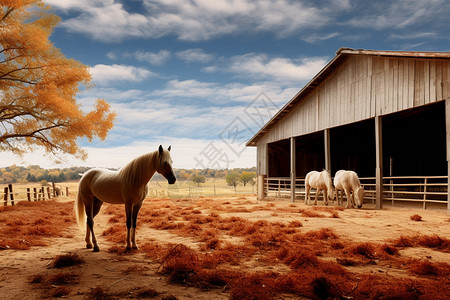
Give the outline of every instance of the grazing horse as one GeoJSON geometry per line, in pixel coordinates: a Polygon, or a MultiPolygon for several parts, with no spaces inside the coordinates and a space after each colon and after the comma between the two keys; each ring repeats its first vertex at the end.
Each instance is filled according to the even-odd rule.
{"type": "Polygon", "coordinates": [[[305,203],[311,203],[310,196],[310,189],[312,188],[316,189],[316,195],[314,203],[315,206],[317,203],[317,199],[321,191],[324,190],[324,197],[325,205],[328,205],[328,200],[334,200],[334,191],[330,174],[326,169],[320,172],[316,171],[312,171],[307,174],[305,178],[305,188],[306,192],[305,203]]]}
{"type": "Polygon", "coordinates": [[[95,168],[90,170],[83,174],[80,180],[77,198],[75,204],[75,210],[77,217],[77,221],[80,228],[84,228],[85,216],[87,216],[86,241],[86,246],[89,250],[93,246],[93,252],[98,252],[99,248],[93,231],[94,219],[104,202],[112,204],[125,204],[127,232],[126,249],[138,249],[135,238],[136,224],[139,211],[148,192],[148,188],[147,184],[156,171],[167,179],[169,184],[174,184],[176,180],[172,167],[172,160],[170,154],[170,146],[166,151],[160,145],[157,151],[145,154],[133,160],[124,167],[117,171],[95,168]]]}
{"type": "Polygon", "coordinates": [[[341,191],[340,204],[342,204],[343,200],[343,193],[345,192],[347,199],[347,203],[346,208],[357,206],[358,208],[362,207],[364,196],[364,189],[360,182],[357,174],[353,171],[340,170],[336,172],[334,179],[334,183],[336,190],[338,201],[339,204],[339,191],[341,191]]]}

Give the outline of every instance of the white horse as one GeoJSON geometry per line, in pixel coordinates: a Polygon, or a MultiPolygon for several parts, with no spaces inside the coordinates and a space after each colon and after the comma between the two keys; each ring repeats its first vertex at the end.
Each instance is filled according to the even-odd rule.
{"type": "Polygon", "coordinates": [[[317,203],[317,199],[321,191],[324,190],[324,197],[325,205],[328,205],[328,200],[334,200],[334,191],[330,174],[326,169],[320,172],[316,171],[312,171],[307,174],[305,178],[305,188],[306,192],[305,203],[310,203],[310,189],[312,188],[316,189],[316,195],[314,203],[315,206],[317,203]]]}
{"type": "Polygon", "coordinates": [[[336,172],[334,179],[334,187],[335,185],[338,201],[339,204],[339,191],[343,191],[341,193],[340,204],[344,203],[343,202],[343,193],[345,192],[347,199],[347,203],[346,208],[357,206],[359,208],[361,208],[363,203],[364,197],[364,189],[360,182],[357,174],[353,171],[340,170],[336,172]]]}
{"type": "Polygon", "coordinates": [[[99,248],[93,231],[94,219],[104,202],[112,204],[125,204],[127,232],[126,249],[138,249],[135,238],[136,224],[139,211],[148,192],[147,184],[156,171],[167,179],[169,184],[174,184],[176,180],[172,168],[172,160],[170,154],[170,146],[166,151],[159,145],[159,150],[145,154],[135,159],[122,168],[118,171],[114,171],[96,168],[84,173],[80,180],[77,198],[75,204],[75,210],[77,217],[77,221],[80,228],[84,228],[85,220],[85,215],[87,216],[86,241],[86,246],[89,250],[93,246],[93,252],[98,252],[99,248]]]}

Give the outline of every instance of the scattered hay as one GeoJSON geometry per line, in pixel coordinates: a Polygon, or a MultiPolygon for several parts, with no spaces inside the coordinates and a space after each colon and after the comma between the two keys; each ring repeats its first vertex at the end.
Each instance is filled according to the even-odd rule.
{"type": "Polygon", "coordinates": [[[154,298],[160,295],[160,293],[156,290],[152,288],[145,288],[147,289],[140,290],[136,292],[136,298],[140,299],[141,298],[154,298]]]}
{"type": "Polygon", "coordinates": [[[63,285],[74,284],[78,282],[78,275],[77,275],[70,273],[60,273],[58,274],[52,275],[48,280],[48,282],[54,285],[63,285]]]}
{"type": "Polygon", "coordinates": [[[411,216],[410,215],[410,219],[414,221],[422,221],[422,217],[420,215],[416,214],[415,214],[411,216]]]}
{"type": "Polygon", "coordinates": [[[67,254],[65,255],[61,255],[56,257],[52,264],[53,269],[54,268],[62,268],[81,264],[85,262],[84,259],[83,259],[76,254],[67,254]]]}
{"type": "Polygon", "coordinates": [[[57,298],[61,298],[66,296],[70,294],[70,290],[68,288],[64,287],[56,287],[56,288],[51,290],[50,295],[50,297],[57,298]]]}

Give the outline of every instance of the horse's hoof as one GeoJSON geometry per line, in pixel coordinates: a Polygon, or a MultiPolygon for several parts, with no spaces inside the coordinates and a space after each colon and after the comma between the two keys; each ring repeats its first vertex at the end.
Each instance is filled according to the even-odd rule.
{"type": "Polygon", "coordinates": [[[98,246],[94,246],[96,247],[93,247],[93,252],[100,252],[100,250],[98,246]]]}
{"type": "Polygon", "coordinates": [[[86,248],[88,249],[92,249],[92,245],[90,244],[86,244],[86,248]]]}
{"type": "Polygon", "coordinates": [[[132,246],[132,250],[139,250],[139,248],[136,244],[135,246],[132,246]]]}

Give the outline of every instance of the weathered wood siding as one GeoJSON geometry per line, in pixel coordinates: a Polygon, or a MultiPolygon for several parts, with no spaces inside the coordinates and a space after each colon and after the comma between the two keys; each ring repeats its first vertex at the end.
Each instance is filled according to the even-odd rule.
{"type": "Polygon", "coordinates": [[[450,97],[450,61],[441,59],[383,57],[356,55],[351,56],[298,104],[289,114],[278,122],[258,143],[258,158],[259,174],[267,174],[267,148],[261,145],[276,141],[302,135],[391,113],[424,105],[445,99],[450,97]]]}

